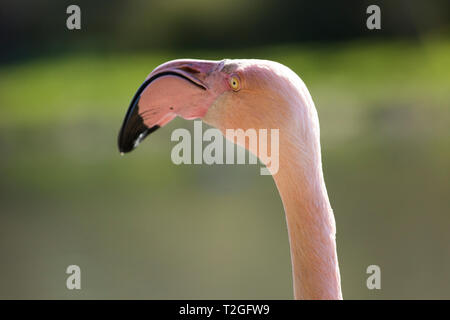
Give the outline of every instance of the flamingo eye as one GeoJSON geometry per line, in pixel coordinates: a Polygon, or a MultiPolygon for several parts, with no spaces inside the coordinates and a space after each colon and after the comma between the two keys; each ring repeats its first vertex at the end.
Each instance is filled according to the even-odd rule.
{"type": "Polygon", "coordinates": [[[237,75],[234,75],[230,77],[229,82],[230,87],[235,91],[241,90],[240,89],[240,80],[237,75]]]}

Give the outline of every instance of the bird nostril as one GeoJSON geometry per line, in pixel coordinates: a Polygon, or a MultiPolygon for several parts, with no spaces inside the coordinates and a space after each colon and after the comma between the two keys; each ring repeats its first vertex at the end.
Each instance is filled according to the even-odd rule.
{"type": "Polygon", "coordinates": [[[189,66],[182,66],[177,68],[179,69],[192,74],[195,73],[199,73],[200,71],[196,69],[189,66]]]}

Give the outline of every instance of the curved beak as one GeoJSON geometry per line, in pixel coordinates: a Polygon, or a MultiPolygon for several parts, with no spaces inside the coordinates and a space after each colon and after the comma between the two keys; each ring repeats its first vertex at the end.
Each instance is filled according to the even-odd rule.
{"type": "Polygon", "coordinates": [[[218,62],[214,61],[190,60],[176,60],[165,63],[153,70],[134,95],[124,119],[118,138],[119,151],[123,154],[132,151],[147,136],[170,121],[178,115],[190,119],[202,117],[206,112],[209,99],[207,77],[217,69],[218,62]]]}

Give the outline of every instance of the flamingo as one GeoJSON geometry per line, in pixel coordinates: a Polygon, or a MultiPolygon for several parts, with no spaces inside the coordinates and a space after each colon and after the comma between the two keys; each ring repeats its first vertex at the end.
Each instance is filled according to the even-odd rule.
{"type": "MultiPolygon", "coordinates": [[[[227,59],[218,61],[187,59],[179,59],[167,62],[154,69],[149,75],[136,93],[126,114],[118,138],[118,143],[121,154],[131,152],[147,135],[168,123],[177,116],[190,120],[200,119],[218,129],[224,134],[227,129],[271,129],[279,129],[279,169],[275,172],[271,172],[283,204],[287,224],[292,270],[294,299],[322,299],[333,300],[342,299],[335,235],[336,231],[334,215],[328,197],[322,169],[319,121],[315,106],[307,87],[297,74],[287,67],[279,63],[267,60],[245,59],[227,59]]],[[[245,143],[244,147],[257,156],[256,148],[245,143]]]]}

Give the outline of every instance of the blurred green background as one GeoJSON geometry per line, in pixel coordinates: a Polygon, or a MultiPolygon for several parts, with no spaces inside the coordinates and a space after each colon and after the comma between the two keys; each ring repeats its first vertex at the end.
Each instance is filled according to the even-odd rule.
{"type": "Polygon", "coordinates": [[[174,165],[170,159],[172,129],[183,127],[193,130],[193,122],[178,119],[149,136],[135,152],[120,158],[116,144],[118,131],[131,98],[148,73],[158,65],[173,58],[257,58],[275,60],[292,68],[306,83],[314,99],[321,122],[324,169],[329,195],[336,216],[338,249],[344,299],[450,298],[450,85],[449,5],[447,1],[417,1],[373,2],[382,8],[382,30],[370,31],[365,27],[366,8],[371,2],[358,1],[344,5],[333,1],[296,2],[260,1],[115,1],[106,2],[24,1],[3,1],[0,6],[0,238],[0,299],[96,298],[179,299],[208,298],[291,299],[292,291],[288,240],[282,204],[271,176],[259,176],[259,165],[174,165]],[[65,28],[67,5],[77,3],[82,10],[82,31],[70,31],[65,28]],[[73,263],[82,267],[82,290],[67,291],[65,269],[73,263]],[[366,289],[366,267],[373,264],[381,266],[382,290],[366,289]]]}

